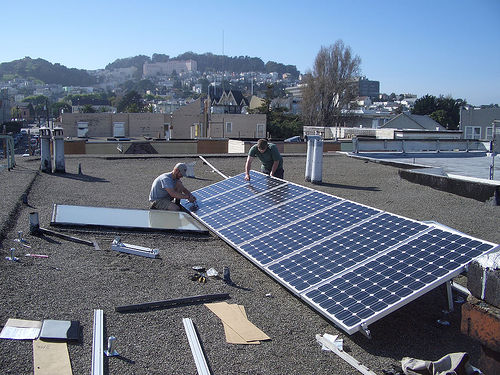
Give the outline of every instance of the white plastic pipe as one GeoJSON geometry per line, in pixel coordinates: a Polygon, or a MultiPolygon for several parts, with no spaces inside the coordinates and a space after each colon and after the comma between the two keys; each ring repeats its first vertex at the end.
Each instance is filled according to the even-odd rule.
{"type": "Polygon", "coordinates": [[[313,155],[314,141],[318,139],[321,139],[321,137],[317,135],[307,135],[306,134],[305,139],[307,142],[307,153],[306,160],[305,177],[305,181],[311,181],[312,169],[313,159],[313,155]]]}
{"type": "Polygon", "coordinates": [[[311,182],[315,184],[322,182],[322,176],[323,154],[323,141],[320,139],[314,141],[313,155],[312,166],[311,178],[311,182]]]}
{"type": "Polygon", "coordinates": [[[51,164],[50,141],[50,129],[46,128],[42,128],[40,131],[40,144],[41,166],[41,171],[51,173],[51,164]]]}
{"type": "Polygon", "coordinates": [[[64,139],[61,137],[54,137],[53,145],[54,151],[54,166],[53,171],[55,172],[59,172],[64,173],[65,171],[65,165],[64,144],[64,139]]]}
{"type": "Polygon", "coordinates": [[[307,154],[306,158],[305,177],[305,181],[311,181],[312,165],[312,156],[314,144],[314,140],[308,140],[307,143],[307,154]]]}

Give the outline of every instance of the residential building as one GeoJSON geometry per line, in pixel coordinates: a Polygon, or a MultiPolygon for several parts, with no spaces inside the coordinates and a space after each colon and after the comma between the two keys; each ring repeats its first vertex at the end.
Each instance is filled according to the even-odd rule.
{"type": "Polygon", "coordinates": [[[106,137],[165,137],[165,124],[169,122],[169,115],[157,113],[63,113],[60,118],[60,122],[55,125],[63,128],[64,136],[69,137],[91,138],[106,137]]]}
{"type": "MultiPolygon", "coordinates": [[[[171,138],[176,139],[219,138],[261,138],[266,136],[266,114],[244,114],[234,111],[212,111],[210,99],[203,101],[199,99],[174,112],[171,117],[169,124],[171,125],[172,131],[171,138]]],[[[233,95],[226,95],[226,98],[234,99],[233,95]]]]}
{"type": "Polygon", "coordinates": [[[205,137],[207,136],[206,121],[204,102],[200,99],[198,99],[189,104],[181,107],[170,115],[168,115],[166,123],[171,128],[170,139],[193,139],[205,137]]]}
{"type": "Polygon", "coordinates": [[[288,87],[285,88],[285,91],[287,94],[299,99],[302,99],[303,95],[303,89],[305,86],[305,84],[299,84],[299,85],[288,87]]]}
{"type": "Polygon", "coordinates": [[[243,95],[241,91],[237,90],[230,90],[228,91],[224,90],[219,86],[210,85],[208,89],[208,100],[210,108],[210,113],[230,113],[239,114],[243,112],[245,107],[247,109],[249,104],[247,100],[243,95]]]}
{"type": "Polygon", "coordinates": [[[10,121],[11,117],[11,109],[9,97],[7,89],[1,89],[0,92],[0,124],[2,124],[5,122],[10,121]]]}
{"type": "Polygon", "coordinates": [[[32,104],[28,102],[16,102],[18,103],[14,103],[12,110],[12,114],[15,119],[25,121],[29,123],[33,122],[35,118],[35,110],[32,104]]]}
{"type": "Polygon", "coordinates": [[[469,106],[465,106],[460,108],[460,115],[459,130],[461,130],[465,139],[491,140],[493,135],[493,126],[492,124],[494,120],[500,120],[500,107],[482,108],[476,108],[469,106]]]}
{"type": "Polygon", "coordinates": [[[152,63],[146,62],[143,65],[143,77],[147,78],[150,77],[170,75],[175,71],[177,73],[189,72],[193,72],[197,70],[197,65],[196,61],[189,59],[191,60],[172,60],[165,62],[152,63]]]}
{"type": "Polygon", "coordinates": [[[373,81],[369,80],[362,76],[363,77],[356,77],[353,79],[354,87],[354,95],[362,97],[365,96],[372,98],[378,98],[380,91],[380,81],[373,81]]]}
{"type": "Polygon", "coordinates": [[[286,109],[286,113],[297,115],[301,113],[300,106],[300,104],[301,100],[297,98],[292,96],[287,96],[289,97],[277,98],[273,99],[271,102],[271,108],[273,109],[280,108],[284,108],[286,109]]]}
{"type": "Polygon", "coordinates": [[[208,136],[212,138],[250,138],[257,139],[266,137],[266,114],[241,114],[221,113],[219,114],[212,114],[209,116],[208,131],[208,136]]]}
{"type": "Polygon", "coordinates": [[[72,113],[82,113],[83,109],[89,106],[96,112],[116,112],[116,108],[111,106],[110,102],[108,100],[104,100],[92,98],[77,98],[71,101],[72,109],[72,113]]]}
{"type": "Polygon", "coordinates": [[[427,115],[416,115],[403,112],[384,124],[379,127],[381,128],[390,129],[401,129],[399,130],[408,129],[420,130],[435,131],[442,131],[446,130],[446,129],[427,115]]]}

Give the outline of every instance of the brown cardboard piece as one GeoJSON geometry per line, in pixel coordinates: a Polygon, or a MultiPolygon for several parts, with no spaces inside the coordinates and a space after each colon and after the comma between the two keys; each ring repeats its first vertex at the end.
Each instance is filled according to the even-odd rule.
{"type": "Polygon", "coordinates": [[[262,340],[270,340],[270,337],[263,332],[247,319],[246,313],[243,306],[234,304],[229,304],[226,302],[206,304],[204,305],[218,316],[223,322],[225,329],[227,342],[241,344],[255,344],[262,340]]]}
{"type": "Polygon", "coordinates": [[[34,375],[51,375],[55,374],[62,375],[72,375],[72,371],[67,344],[66,342],[58,342],[37,340],[33,340],[33,351],[34,375]]]}
{"type": "MultiPolygon", "coordinates": [[[[233,344],[260,344],[260,341],[256,340],[257,341],[247,341],[242,337],[234,330],[232,328],[222,321],[225,333],[226,339],[227,342],[233,344]]],[[[236,305],[238,306],[242,314],[247,318],[246,312],[244,306],[240,305],[236,305]]]]}

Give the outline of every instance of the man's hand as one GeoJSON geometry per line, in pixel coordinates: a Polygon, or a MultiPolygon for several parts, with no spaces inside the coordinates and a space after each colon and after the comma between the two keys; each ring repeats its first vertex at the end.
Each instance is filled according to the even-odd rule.
{"type": "Polygon", "coordinates": [[[196,201],[196,197],[194,195],[190,194],[189,193],[188,200],[189,202],[194,203],[196,201]]]}
{"type": "Polygon", "coordinates": [[[250,174],[248,173],[245,174],[245,179],[246,181],[250,181],[250,174]]]}

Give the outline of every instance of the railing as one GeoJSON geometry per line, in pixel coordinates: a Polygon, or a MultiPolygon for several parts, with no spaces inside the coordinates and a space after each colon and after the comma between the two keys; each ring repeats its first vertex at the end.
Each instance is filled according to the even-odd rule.
{"type": "Polygon", "coordinates": [[[487,152],[490,150],[484,142],[474,140],[438,139],[418,139],[396,140],[385,140],[367,139],[357,138],[353,138],[353,153],[368,152],[399,152],[403,153],[418,152],[444,152],[459,151],[463,152],[478,151],[487,152]]]}

